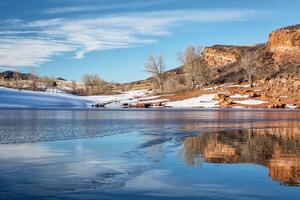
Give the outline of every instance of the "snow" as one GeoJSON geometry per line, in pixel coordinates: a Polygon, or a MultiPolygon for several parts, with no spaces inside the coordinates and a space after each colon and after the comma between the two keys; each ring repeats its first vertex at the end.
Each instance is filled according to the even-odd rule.
{"type": "Polygon", "coordinates": [[[284,98],[285,99],[289,98],[289,96],[280,96],[280,98],[284,98]]]}
{"type": "Polygon", "coordinates": [[[62,94],[51,93],[45,92],[23,91],[12,89],[4,88],[0,87],[0,108],[59,108],[82,107],[86,107],[93,102],[86,100],[74,95],[62,94]]]}
{"type": "Polygon", "coordinates": [[[268,103],[268,102],[260,100],[252,99],[247,99],[249,100],[234,101],[236,103],[246,105],[258,105],[266,103],[268,103]]]}
{"type": "Polygon", "coordinates": [[[165,98],[163,99],[158,99],[162,96],[149,96],[147,97],[139,98],[137,99],[139,103],[146,103],[153,104],[165,102],[169,101],[170,100],[165,98]]]}
{"type": "Polygon", "coordinates": [[[297,105],[293,104],[288,104],[284,107],[286,108],[295,109],[297,108],[297,105]]]}
{"type": "Polygon", "coordinates": [[[210,87],[208,88],[203,88],[202,90],[206,91],[207,90],[214,90],[216,88],[210,87]]]}
{"type": "Polygon", "coordinates": [[[120,108],[124,106],[122,105],[126,103],[129,104],[135,104],[139,102],[139,100],[138,99],[143,97],[149,92],[146,90],[131,90],[133,91],[128,91],[121,94],[113,95],[102,95],[92,96],[82,97],[85,99],[91,101],[96,103],[94,104],[105,104],[107,108],[120,108]]]}
{"type": "MultiPolygon", "coordinates": [[[[224,84],[216,86],[205,88],[201,89],[205,91],[208,90],[215,90],[221,88],[230,88],[234,87],[241,88],[247,88],[252,86],[249,84],[237,84],[231,83],[227,83],[225,84],[224,84]]],[[[254,87],[256,84],[253,84],[254,87]]]]}
{"type": "Polygon", "coordinates": [[[198,107],[211,108],[218,107],[218,105],[217,101],[213,100],[213,99],[216,94],[205,94],[207,95],[198,96],[200,97],[191,98],[179,101],[169,102],[166,103],[166,106],[170,107],[179,108],[193,108],[198,107]]]}
{"type": "MultiPolygon", "coordinates": [[[[228,85],[224,86],[225,88],[236,87],[242,87],[245,88],[250,87],[252,86],[249,84],[242,85],[238,84],[231,84],[233,85],[228,85]]],[[[253,86],[256,86],[256,84],[251,85],[253,86]]]]}
{"type": "Polygon", "coordinates": [[[139,103],[143,103],[154,104],[167,102],[170,100],[168,99],[153,99],[155,100],[143,101],[139,101],[139,103]]]}
{"type": "Polygon", "coordinates": [[[47,92],[54,93],[67,93],[65,91],[58,88],[49,88],[45,91],[47,92]]]}
{"type": "Polygon", "coordinates": [[[145,103],[154,104],[169,101],[169,99],[157,99],[161,97],[162,96],[145,96],[150,92],[146,90],[133,90],[131,91],[125,92],[121,94],[113,95],[103,95],[93,96],[83,97],[87,100],[89,100],[99,104],[105,104],[106,109],[107,108],[122,108],[124,103],[125,104],[129,104],[133,105],[141,103],[145,103]]]}
{"type": "Polygon", "coordinates": [[[249,96],[250,95],[238,94],[233,94],[235,95],[231,95],[230,98],[248,98],[249,96]]]}
{"type": "Polygon", "coordinates": [[[232,106],[233,109],[244,109],[246,107],[240,106],[232,106]]]}
{"type": "Polygon", "coordinates": [[[58,93],[54,93],[54,91],[48,92],[21,91],[13,89],[4,88],[0,88],[0,108],[67,108],[78,107],[82,108],[90,106],[94,104],[105,104],[105,107],[110,108],[122,108],[124,103],[131,104],[136,104],[142,102],[138,99],[141,98],[148,101],[143,101],[143,103],[157,103],[167,101],[167,99],[155,99],[160,96],[144,97],[150,93],[146,90],[134,90],[115,95],[109,95],[87,96],[79,96],[67,94],[58,93]]]}
{"type": "Polygon", "coordinates": [[[140,101],[151,100],[156,99],[162,97],[160,96],[148,96],[150,97],[145,97],[137,99],[140,101]]]}

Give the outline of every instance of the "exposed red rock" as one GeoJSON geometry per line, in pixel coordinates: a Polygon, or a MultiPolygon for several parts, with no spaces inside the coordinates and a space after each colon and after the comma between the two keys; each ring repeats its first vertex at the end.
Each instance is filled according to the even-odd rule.
{"type": "Polygon", "coordinates": [[[219,45],[213,45],[215,46],[207,47],[204,50],[204,58],[208,65],[210,66],[214,66],[219,67],[227,65],[233,63],[239,59],[242,55],[243,51],[250,47],[239,46],[219,45]]]}
{"type": "Polygon", "coordinates": [[[274,53],[273,59],[277,62],[284,62],[282,61],[289,62],[300,62],[300,25],[294,25],[296,26],[291,26],[279,29],[271,33],[270,33],[269,37],[268,46],[270,50],[270,51],[274,53]]]}

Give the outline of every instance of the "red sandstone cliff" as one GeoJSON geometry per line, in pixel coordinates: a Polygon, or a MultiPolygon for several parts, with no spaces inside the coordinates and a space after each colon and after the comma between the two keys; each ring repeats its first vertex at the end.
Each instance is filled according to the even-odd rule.
{"type": "Polygon", "coordinates": [[[274,53],[273,59],[277,62],[300,62],[300,23],[299,25],[291,26],[279,29],[271,33],[270,33],[269,37],[268,46],[269,50],[274,53]]]}
{"type": "MultiPolygon", "coordinates": [[[[268,52],[273,55],[273,58],[277,64],[282,62],[289,63],[300,62],[300,24],[298,25],[290,26],[283,28],[277,30],[269,34],[269,39],[267,43],[262,45],[268,47],[266,48],[268,52]]],[[[221,67],[236,62],[238,59],[243,57],[247,51],[251,50],[258,51],[256,54],[260,54],[259,49],[259,45],[255,46],[241,46],[219,45],[215,45],[210,47],[206,47],[204,50],[204,56],[205,60],[209,66],[214,67],[221,67]]],[[[267,64],[271,63],[266,59],[267,64]]]]}
{"type": "Polygon", "coordinates": [[[233,63],[239,59],[243,54],[243,52],[249,48],[250,47],[238,46],[218,45],[213,45],[215,46],[207,47],[204,50],[204,58],[206,62],[209,66],[214,66],[219,67],[227,65],[233,63]]]}

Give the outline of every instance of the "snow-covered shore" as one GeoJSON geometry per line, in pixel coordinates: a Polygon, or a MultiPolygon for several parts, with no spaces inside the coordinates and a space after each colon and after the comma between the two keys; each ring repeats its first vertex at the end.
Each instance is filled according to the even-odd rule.
{"type": "Polygon", "coordinates": [[[90,107],[96,104],[106,104],[106,108],[121,108],[123,104],[127,103],[130,104],[135,104],[140,102],[139,98],[144,101],[146,99],[141,99],[146,96],[147,91],[143,90],[129,91],[121,94],[115,95],[84,96],[86,97],[60,93],[43,92],[29,91],[12,89],[0,87],[0,108],[75,108],[83,108],[90,107]]]}
{"type": "Polygon", "coordinates": [[[214,100],[214,96],[217,94],[207,94],[198,97],[185,99],[180,101],[167,102],[166,105],[166,106],[176,108],[214,108],[219,107],[218,103],[214,100]]]}
{"type": "Polygon", "coordinates": [[[147,90],[137,90],[125,92],[121,94],[113,95],[84,96],[79,96],[67,94],[44,92],[25,91],[23,90],[21,91],[13,89],[3,88],[0,87],[0,108],[73,108],[75,107],[80,108],[84,108],[92,106],[90,105],[103,104],[107,108],[122,108],[124,104],[134,105],[141,104],[155,104],[164,103],[168,107],[180,108],[205,107],[217,107],[217,105],[213,98],[214,95],[206,95],[195,98],[187,99],[180,101],[171,102],[166,98],[161,98],[161,96],[151,96],[147,90]]]}
{"type": "MultiPolygon", "coordinates": [[[[178,108],[221,108],[271,108],[272,102],[269,102],[261,98],[261,94],[250,92],[246,93],[239,90],[236,85],[233,84],[234,90],[230,91],[224,91],[224,87],[218,86],[219,89],[216,89],[208,91],[204,88],[201,93],[184,96],[184,94],[162,95],[157,95],[147,90],[132,90],[113,95],[82,96],[78,96],[69,94],[55,93],[46,92],[22,91],[0,87],[0,108],[86,108],[96,106],[94,107],[117,108],[131,107],[142,108],[155,107],[178,108]],[[226,92],[231,94],[225,96],[226,92]]],[[[289,103],[284,106],[284,108],[297,108],[297,105],[289,103]]],[[[245,85],[241,85],[240,88],[245,88],[245,85]]],[[[226,85],[226,90],[230,86],[226,85]]]]}
{"type": "Polygon", "coordinates": [[[74,95],[43,92],[25,91],[21,91],[13,89],[4,88],[0,87],[0,108],[63,108],[86,107],[92,104],[93,102],[74,95]]]}

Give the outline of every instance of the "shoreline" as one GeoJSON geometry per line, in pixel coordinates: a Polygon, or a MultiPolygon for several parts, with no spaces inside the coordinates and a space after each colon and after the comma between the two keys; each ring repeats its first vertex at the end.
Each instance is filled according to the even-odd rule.
{"type": "Polygon", "coordinates": [[[71,109],[96,110],[115,109],[119,110],[126,109],[133,109],[137,110],[142,109],[172,110],[192,110],[215,109],[231,109],[235,110],[264,109],[289,109],[287,110],[299,109],[298,102],[293,102],[298,98],[286,96],[279,97],[275,102],[275,99],[265,97],[265,93],[260,86],[250,87],[247,85],[227,84],[213,87],[199,89],[183,93],[171,94],[158,94],[153,91],[145,90],[133,90],[114,95],[80,96],[70,94],[66,94],[45,92],[27,91],[0,87],[0,109],[71,109]]]}

